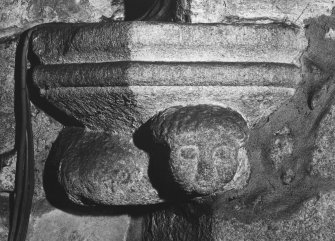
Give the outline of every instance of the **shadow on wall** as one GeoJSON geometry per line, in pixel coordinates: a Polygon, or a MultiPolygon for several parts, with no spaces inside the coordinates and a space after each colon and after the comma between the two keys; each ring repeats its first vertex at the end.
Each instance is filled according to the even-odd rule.
{"type": "Polygon", "coordinates": [[[136,0],[125,0],[125,21],[136,21],[134,20],[142,21],[167,21],[172,20],[175,6],[175,1],[171,0],[144,0],[140,1],[136,0]]]}

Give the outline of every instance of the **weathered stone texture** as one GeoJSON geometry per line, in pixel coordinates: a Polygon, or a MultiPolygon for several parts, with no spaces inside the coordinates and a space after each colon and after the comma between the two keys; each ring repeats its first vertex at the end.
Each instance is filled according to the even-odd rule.
{"type": "Polygon", "coordinates": [[[289,25],[273,23],[265,24],[228,25],[224,24],[198,25],[181,25],[169,23],[145,22],[111,22],[107,24],[99,24],[69,26],[61,25],[50,28],[43,28],[33,34],[33,50],[42,63],[47,64],[125,61],[134,61],[201,62],[265,62],[295,64],[299,65],[299,58],[307,43],[302,31],[289,25]],[[61,44],[66,40],[67,44],[61,44]]]}
{"type": "Polygon", "coordinates": [[[34,198],[37,200],[45,197],[43,185],[43,178],[44,166],[53,143],[62,129],[63,127],[62,125],[51,117],[45,114],[44,112],[32,105],[32,123],[34,142],[34,147],[35,169],[35,189],[34,198]]]}
{"type": "Polygon", "coordinates": [[[0,193],[0,240],[3,241],[7,240],[8,233],[9,229],[9,208],[10,210],[9,203],[9,194],[7,193],[0,193]]]}
{"type": "Polygon", "coordinates": [[[185,63],[129,62],[112,62],[110,63],[97,63],[50,65],[41,65],[34,68],[33,75],[34,82],[42,89],[48,89],[61,87],[126,86],[138,85],[145,86],[163,86],[167,85],[172,86],[212,86],[266,86],[296,88],[302,80],[301,71],[296,65],[288,64],[262,63],[251,63],[247,64],[239,63],[185,63]]]}
{"type": "MultiPolygon", "coordinates": [[[[247,222],[245,218],[231,215],[227,218],[226,214],[235,209],[232,207],[230,211],[218,211],[214,213],[203,213],[200,207],[184,206],[178,210],[178,208],[169,208],[163,211],[157,211],[150,215],[145,221],[145,226],[143,240],[158,241],[228,241],[245,240],[256,241],[260,240],[265,241],[314,240],[330,241],[335,239],[335,226],[333,220],[335,216],[335,196],[334,192],[323,192],[318,196],[307,201],[292,215],[275,219],[263,219],[252,222],[247,222]]],[[[236,210],[240,207],[236,206],[236,210]]]]}
{"type": "Polygon", "coordinates": [[[244,145],[248,138],[248,127],[242,116],[232,110],[216,106],[199,105],[188,107],[173,107],[158,114],[151,119],[132,136],[113,135],[108,133],[87,131],[82,128],[67,128],[62,131],[55,147],[55,151],[49,157],[58,171],[58,180],[70,200],[80,205],[93,205],[97,204],[110,205],[140,205],[151,204],[189,197],[208,195],[233,189],[242,189],[247,183],[250,173],[250,166],[244,145]]]}
{"type": "Polygon", "coordinates": [[[88,132],[80,128],[66,128],[59,136],[59,142],[57,149],[57,154],[54,154],[55,161],[59,167],[58,178],[70,200],[81,205],[97,204],[110,205],[142,205],[156,203],[164,201],[159,196],[157,191],[151,184],[148,174],[149,157],[145,152],[135,147],[132,141],[132,137],[127,136],[123,137],[104,133],[88,132]]]}
{"type": "Polygon", "coordinates": [[[213,222],[213,240],[223,240],[227,241],[244,240],[256,241],[261,240],[268,241],[276,240],[280,241],[299,240],[318,240],[329,241],[335,239],[335,226],[333,220],[335,216],[335,192],[330,192],[328,193],[321,193],[319,196],[305,202],[296,214],[292,216],[284,218],[283,220],[264,220],[255,222],[250,224],[246,224],[234,219],[227,221],[221,218],[216,217],[213,222]]]}
{"type": "Polygon", "coordinates": [[[242,114],[250,126],[254,124],[260,119],[266,117],[279,107],[284,102],[288,100],[295,92],[292,88],[259,87],[249,86],[245,87],[225,86],[131,86],[127,87],[94,87],[58,88],[49,90],[44,93],[45,97],[59,109],[74,117],[90,129],[95,130],[107,130],[116,133],[131,133],[142,124],[158,112],[172,106],[206,104],[228,107],[242,114]]]}
{"type": "Polygon", "coordinates": [[[1,135],[0,144],[0,155],[4,153],[8,152],[14,149],[15,141],[15,120],[14,113],[9,113],[1,112],[0,110],[0,137],[1,135]]]}
{"type": "Polygon", "coordinates": [[[291,23],[301,25],[303,25],[303,20],[306,19],[319,16],[323,14],[329,15],[335,5],[332,0],[304,0],[300,1],[280,0],[271,1],[265,0],[217,0],[213,1],[207,0],[177,0],[177,6],[176,17],[177,21],[197,23],[202,23],[231,22],[259,20],[259,22],[272,20],[291,23]]]}
{"type": "MultiPolygon", "coordinates": [[[[249,177],[247,171],[243,169],[249,165],[249,163],[243,148],[248,138],[248,129],[247,124],[242,116],[230,109],[218,106],[204,105],[191,106],[181,107],[181,106],[169,108],[159,113],[148,121],[148,131],[152,132],[153,140],[153,145],[146,150],[158,159],[151,162],[159,162],[166,161],[168,167],[167,171],[162,170],[162,174],[156,176],[162,180],[166,172],[171,173],[171,179],[187,193],[195,194],[210,195],[216,192],[221,192],[227,189],[226,185],[231,189],[236,189],[239,184],[234,185],[234,180],[235,176],[247,175],[243,177],[245,186],[249,177]],[[164,153],[169,153],[165,160],[164,153]]],[[[146,146],[150,143],[141,143],[142,145],[146,146]]]]}
{"type": "Polygon", "coordinates": [[[198,207],[193,207],[193,212],[186,207],[182,205],[178,205],[175,207],[171,207],[165,210],[154,212],[150,214],[145,218],[143,219],[144,227],[143,235],[142,240],[149,241],[210,241],[212,236],[211,230],[212,222],[211,218],[207,210],[202,210],[198,207]]]}
{"type": "Polygon", "coordinates": [[[16,152],[12,150],[12,153],[7,153],[6,155],[2,155],[0,158],[1,165],[0,174],[0,192],[10,192],[14,190],[15,182],[16,159],[16,152]]]}
{"type": "Polygon", "coordinates": [[[51,22],[96,22],[100,20],[102,16],[110,18],[114,20],[124,20],[124,5],[123,0],[89,0],[85,1],[81,0],[43,0],[39,1],[33,0],[5,0],[0,3],[0,38],[9,37],[14,34],[20,33],[24,30],[39,24],[51,22]]]}
{"type": "Polygon", "coordinates": [[[94,215],[83,215],[62,211],[51,206],[45,201],[42,201],[35,203],[32,215],[27,241],[44,241],[48,240],[53,241],[84,241],[82,240],[106,241],[110,240],[115,241],[125,241],[127,237],[131,218],[127,215],[108,214],[108,212],[104,214],[98,215],[91,213],[94,215]]]}
{"type": "Polygon", "coordinates": [[[14,149],[15,143],[15,127],[14,102],[14,77],[15,57],[16,41],[10,41],[0,45],[0,163],[0,191],[12,191],[14,188],[15,173],[16,163],[16,154],[14,149]]]}
{"type": "MultiPolygon", "coordinates": [[[[302,92],[299,85],[308,83],[307,74],[300,72],[302,54],[327,74],[334,72],[334,16],[325,16],[303,22],[308,18],[330,13],[335,3],[330,0],[277,1],[254,0],[218,0],[214,1],[180,0],[177,12],[177,21],[199,23],[222,23],[218,24],[181,25],[156,23],[116,23],[68,26],[60,25],[34,32],[33,51],[44,65],[35,69],[34,78],[44,96],[61,110],[74,117],[85,126],[78,138],[71,132],[57,156],[61,156],[59,178],[72,200],[81,204],[147,204],[164,201],[148,178],[149,157],[133,145],[131,137],[122,139],[113,134],[92,132],[94,130],[130,134],[158,112],[172,106],[205,104],[231,108],[241,113],[251,128],[260,120],[269,123],[268,128],[260,129],[259,137],[247,150],[254,150],[251,161],[252,175],[259,177],[260,181],[253,180],[254,189],[249,188],[251,199],[263,192],[267,184],[272,192],[267,196],[259,196],[249,211],[251,218],[263,202],[277,205],[273,209],[285,210],[286,206],[296,205],[312,195],[323,183],[319,178],[326,178],[324,189],[331,189],[334,173],[334,106],[323,119],[317,133],[316,149],[312,151],[313,142],[308,139],[315,131],[308,124],[314,115],[327,100],[314,98],[311,106],[317,111],[308,109],[303,95],[293,96],[298,92],[312,93],[307,87],[302,92]],[[112,61],[152,61],[148,63],[105,63],[112,61]],[[276,127],[289,123],[291,129],[281,129],[276,127]],[[286,109],[270,115],[285,103],[286,109]],[[313,151],[312,166],[307,165],[313,151]],[[185,63],[176,65],[171,61],[181,61],[185,63]],[[306,172],[310,166],[312,177],[306,172]],[[188,61],[208,62],[196,64],[188,61]],[[154,61],[166,61],[170,63],[158,63],[154,61]],[[211,63],[219,60],[226,63],[211,63]]],[[[283,219],[259,219],[246,223],[243,217],[225,214],[236,210],[233,206],[226,213],[206,207],[208,212],[201,213],[198,209],[187,206],[177,212],[157,211],[148,222],[149,228],[143,240],[176,241],[199,240],[204,241],[235,240],[335,240],[334,213],[335,194],[331,190],[304,202],[299,211],[283,219]]],[[[121,20],[124,12],[122,1],[61,0],[21,1],[6,0],[0,3],[0,38],[8,37],[36,24],[55,21],[74,22],[96,22],[103,16],[121,20]]],[[[96,216],[84,212],[77,216],[52,208],[37,215],[35,207],[29,240],[126,240],[129,216],[96,216]]],[[[16,40],[0,45],[0,134],[5,137],[0,140],[0,155],[14,148],[13,74],[16,40]]],[[[33,125],[35,141],[36,181],[35,199],[43,199],[42,173],[51,145],[63,126],[33,107],[33,125]]],[[[0,175],[0,190],[12,191],[13,187],[15,152],[0,175]]],[[[7,199],[1,197],[0,240],[5,239],[8,221],[7,199]]],[[[175,136],[166,138],[185,145],[185,140],[220,139],[211,131],[202,136],[197,131],[195,136],[183,139],[175,136]]],[[[198,151],[190,145],[180,151],[180,155],[193,157],[198,151]]],[[[233,202],[240,192],[233,192],[226,201],[233,202]]],[[[331,93],[333,86],[329,84],[320,95],[331,93]]],[[[184,175],[191,173],[193,165],[185,165],[184,175]]],[[[323,82],[316,75],[319,84],[311,83],[312,89],[323,82]]],[[[243,148],[243,158],[249,158],[243,148]]],[[[209,181],[214,177],[205,175],[209,181]]]]}
{"type": "Polygon", "coordinates": [[[334,68],[335,61],[334,60],[335,48],[335,44],[334,40],[330,36],[335,28],[335,16],[333,15],[329,16],[323,15],[319,17],[314,19],[309,19],[305,21],[306,27],[307,25],[306,32],[306,36],[309,42],[309,45],[307,51],[308,59],[314,63],[318,68],[327,73],[334,73],[335,69],[334,68]]]}
{"type": "MultiPolygon", "coordinates": [[[[1,134],[0,143],[0,152],[1,160],[6,159],[2,164],[6,166],[0,171],[0,191],[13,191],[15,178],[16,157],[16,153],[14,149],[15,143],[15,126],[14,101],[14,78],[15,56],[17,41],[15,40],[0,44],[0,136],[1,134]]],[[[53,136],[54,140],[57,134],[53,130],[57,128],[61,128],[60,124],[48,120],[44,113],[36,111],[32,117],[35,143],[35,149],[36,169],[37,173],[36,178],[37,182],[36,195],[38,192],[38,196],[43,196],[41,179],[41,174],[43,170],[43,166],[40,162],[45,160],[52,142],[52,134],[53,136]]]]}
{"type": "MultiPolygon", "coordinates": [[[[62,125],[33,106],[32,119],[34,142],[35,164],[35,198],[39,198],[44,197],[43,183],[42,180],[44,165],[50,150],[53,142],[56,138],[59,132],[62,128],[62,125]]],[[[16,150],[7,148],[11,151],[0,153],[0,159],[2,163],[2,168],[0,171],[0,191],[13,191],[15,183],[16,155],[16,150]]],[[[15,139],[14,130],[13,134],[3,133],[5,138],[3,139],[8,146],[8,143],[12,144],[11,148],[14,148],[15,139]]],[[[14,129],[15,121],[11,120],[2,125],[5,127],[9,125],[14,129]]],[[[8,115],[14,116],[13,113],[8,115]]]]}
{"type": "Polygon", "coordinates": [[[14,113],[14,77],[15,57],[15,53],[17,41],[9,41],[6,43],[0,44],[0,108],[1,112],[8,113],[14,113]]]}
{"type": "Polygon", "coordinates": [[[313,159],[311,165],[311,173],[315,175],[321,176],[321,177],[335,180],[335,119],[335,106],[333,105],[320,123],[319,129],[317,133],[316,144],[315,142],[316,148],[313,154],[313,159]]]}
{"type": "Polygon", "coordinates": [[[14,149],[15,135],[15,128],[14,105],[14,77],[15,55],[16,41],[12,41],[5,44],[0,44],[0,133],[1,137],[0,140],[0,155],[6,152],[8,152],[14,149]]]}

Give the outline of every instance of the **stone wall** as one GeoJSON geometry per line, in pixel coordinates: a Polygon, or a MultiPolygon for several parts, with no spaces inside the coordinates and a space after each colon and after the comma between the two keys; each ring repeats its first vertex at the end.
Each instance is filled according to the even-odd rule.
{"type": "MultiPolygon", "coordinates": [[[[243,178],[241,189],[221,192],[191,200],[196,190],[203,194],[211,194],[212,185],[206,189],[192,186],[194,181],[178,184],[185,185],[188,192],[184,199],[161,204],[169,193],[158,197],[155,182],[152,187],[145,172],[141,177],[146,180],[135,185],[142,193],[124,198],[123,191],[130,193],[135,189],[128,185],[118,186],[112,198],[97,194],[92,197],[85,192],[78,193],[77,186],[72,190],[69,182],[64,184],[71,200],[83,205],[81,197],[87,195],[85,201],[112,206],[81,207],[59,197],[64,195],[50,178],[58,168],[48,160],[65,153],[69,156],[80,155],[66,150],[67,146],[57,149],[56,137],[60,139],[69,131],[59,119],[36,102],[31,104],[35,154],[35,194],[27,240],[158,240],[163,241],[208,240],[335,240],[335,227],[333,221],[335,214],[334,176],[335,110],[333,98],[335,44],[334,40],[335,18],[333,14],[334,2],[329,0],[277,1],[176,0],[170,6],[168,20],[196,24],[193,30],[179,29],[173,25],[137,23],[118,30],[120,36],[130,29],[129,33],[120,43],[128,42],[126,51],[121,60],[118,55],[92,54],[84,49],[77,55],[74,49],[72,55],[58,54],[58,59],[40,50],[42,41],[35,40],[35,53],[44,64],[80,62],[94,62],[96,58],[111,61],[136,61],[185,62],[178,65],[152,63],[148,65],[137,63],[101,66],[106,70],[89,69],[91,73],[104,73],[96,76],[91,74],[89,95],[76,90],[66,95],[56,88],[68,84],[80,87],[88,73],[79,76],[86,68],[76,70],[72,67],[50,70],[43,66],[36,70],[36,82],[46,98],[65,112],[69,112],[91,131],[110,131],[111,126],[126,137],[149,119],[149,130],[163,127],[160,115],[170,118],[171,110],[157,114],[168,103],[209,104],[227,101],[232,107],[242,113],[250,130],[250,137],[246,146],[250,163],[247,187],[243,178]],[[112,95],[123,100],[136,121],[129,119],[125,128],[106,112],[94,117],[96,103],[102,99],[102,109],[108,109],[111,104],[108,99],[112,95]],[[91,85],[106,85],[112,75],[119,74],[118,81],[129,86],[131,92],[97,91],[91,85]],[[84,107],[73,107],[73,103],[81,96],[88,98],[92,106],[86,106],[86,102],[78,103],[84,107]],[[219,33],[231,36],[230,40],[212,48],[207,47],[220,41],[219,33]],[[201,58],[207,65],[187,64],[188,61],[196,62],[201,58]],[[191,87],[177,89],[182,83],[191,87]],[[264,65],[252,65],[265,59],[264,65]],[[248,69],[244,68],[244,62],[250,62],[248,69]],[[218,77],[224,76],[224,85],[218,77]],[[86,120],[88,110],[93,111],[86,120]],[[201,87],[192,86],[196,81],[201,87]],[[221,66],[218,62],[230,63],[221,66]],[[152,88],[149,84],[162,87],[152,88]],[[75,73],[70,78],[67,73],[75,73]],[[212,89],[206,85],[217,86],[212,89]],[[269,47],[276,39],[277,43],[269,47]]],[[[16,157],[15,136],[14,87],[15,52],[20,34],[25,30],[42,23],[59,22],[71,23],[104,21],[110,23],[127,19],[127,1],[111,0],[5,0],[0,3],[0,156],[0,240],[6,240],[9,220],[9,195],[14,191],[16,157]]],[[[99,163],[100,158],[106,160],[111,153],[102,151],[85,161],[77,160],[78,165],[101,165],[98,174],[111,175],[118,173],[122,182],[121,167],[132,173],[137,164],[127,168],[99,163]]],[[[161,136],[153,131],[156,140],[166,143],[173,150],[175,143],[188,141],[172,135],[161,136]]],[[[61,171],[65,177],[73,159],[65,157],[60,158],[64,164],[61,171]]],[[[148,162],[135,149],[134,154],[143,164],[139,164],[147,172],[148,162]]],[[[87,141],[73,143],[84,150],[91,139],[86,136],[87,141]]],[[[96,179],[96,190],[107,192],[99,184],[102,179],[96,179]]],[[[114,143],[116,137],[105,137],[106,143],[114,143]]],[[[84,183],[89,187],[93,170],[84,183]]],[[[199,123],[202,129],[210,128],[205,125],[208,120],[199,123]]],[[[194,138],[201,136],[197,129],[193,129],[194,138]]],[[[74,31],[72,41],[76,41],[78,32],[74,31]]],[[[120,117],[128,109],[119,109],[120,117]]],[[[124,149],[116,157],[122,159],[124,149]]],[[[83,35],[93,35],[89,29],[83,35]]],[[[134,174],[134,182],[141,180],[134,174]]],[[[50,41],[54,48],[59,43],[50,41]]],[[[227,122],[220,125],[232,126],[227,122]]],[[[149,1],[142,1],[146,7],[149,1]]]]}

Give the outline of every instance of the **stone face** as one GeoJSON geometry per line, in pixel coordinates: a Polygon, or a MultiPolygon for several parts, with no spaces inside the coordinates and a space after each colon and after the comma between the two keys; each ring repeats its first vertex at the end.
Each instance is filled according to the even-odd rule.
{"type": "Polygon", "coordinates": [[[110,18],[113,20],[124,20],[124,2],[121,0],[102,0],[94,1],[90,0],[86,1],[78,0],[72,0],[68,1],[60,0],[40,0],[42,1],[31,0],[17,1],[5,0],[0,3],[0,26],[1,30],[0,34],[0,38],[9,37],[14,34],[19,33],[27,29],[39,24],[51,22],[99,22],[102,16],[110,18]]]}
{"type": "Polygon", "coordinates": [[[274,1],[260,0],[217,0],[213,1],[193,0],[178,0],[177,3],[176,17],[177,21],[185,22],[200,23],[234,22],[251,20],[268,21],[273,21],[290,22],[294,24],[302,25],[304,19],[315,17],[325,14],[329,15],[335,5],[333,1],[329,0],[308,0],[298,1],[278,0],[274,1]]]}
{"type": "MultiPolygon", "coordinates": [[[[248,161],[245,153],[243,153],[243,148],[248,136],[248,130],[247,125],[243,117],[230,109],[223,108],[218,106],[202,105],[195,105],[197,106],[175,107],[169,108],[158,114],[148,121],[149,128],[153,136],[153,143],[152,150],[147,150],[150,154],[158,156],[157,160],[152,160],[152,162],[162,162],[160,155],[163,155],[162,148],[168,152],[168,167],[172,179],[184,190],[188,193],[192,193],[209,195],[215,192],[225,190],[227,185],[231,188],[235,189],[233,182],[234,176],[240,176],[242,171],[241,167],[248,166],[248,161]]],[[[245,183],[249,176],[243,177],[245,183]]]]}
{"type": "Polygon", "coordinates": [[[295,64],[299,65],[298,61],[301,54],[306,45],[306,41],[301,30],[285,24],[246,24],[237,25],[215,24],[207,25],[203,24],[195,25],[186,24],[181,25],[168,23],[144,22],[111,22],[106,24],[74,25],[45,26],[33,34],[33,51],[43,64],[78,63],[126,61],[155,61],[178,62],[265,62],[295,64]]]}

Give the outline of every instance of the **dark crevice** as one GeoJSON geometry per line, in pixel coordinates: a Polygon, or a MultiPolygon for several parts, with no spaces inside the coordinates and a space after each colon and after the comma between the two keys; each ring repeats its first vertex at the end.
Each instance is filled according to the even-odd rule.
{"type": "Polygon", "coordinates": [[[144,0],[140,1],[136,0],[125,0],[125,20],[128,21],[170,21],[172,18],[172,10],[174,7],[176,1],[170,0],[144,0]]]}

